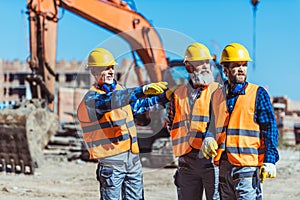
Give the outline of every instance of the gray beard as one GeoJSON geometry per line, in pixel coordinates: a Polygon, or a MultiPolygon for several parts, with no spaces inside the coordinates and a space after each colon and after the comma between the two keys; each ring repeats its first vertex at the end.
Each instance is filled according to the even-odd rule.
{"type": "Polygon", "coordinates": [[[105,77],[104,80],[105,83],[107,84],[111,84],[115,81],[113,79],[109,80],[105,77]]]}
{"type": "Polygon", "coordinates": [[[189,75],[191,75],[191,79],[195,87],[199,87],[205,85],[207,85],[213,82],[214,80],[214,78],[211,72],[207,74],[201,74],[201,72],[195,72],[191,74],[189,75]]]}

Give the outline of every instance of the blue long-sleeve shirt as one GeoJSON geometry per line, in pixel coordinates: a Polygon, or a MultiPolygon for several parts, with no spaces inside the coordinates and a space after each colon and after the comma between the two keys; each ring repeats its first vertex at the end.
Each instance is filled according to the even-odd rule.
{"type": "Polygon", "coordinates": [[[127,88],[123,90],[114,90],[114,91],[102,94],[91,90],[85,95],[85,103],[87,107],[89,113],[96,113],[98,119],[102,117],[103,114],[110,111],[130,104],[134,116],[150,111],[154,111],[159,110],[165,108],[165,104],[169,102],[164,93],[160,95],[149,97],[144,98],[144,94],[141,86],[136,88],[127,88]]]}
{"type": "MultiPolygon", "coordinates": [[[[269,95],[265,89],[260,86],[257,91],[256,102],[254,117],[254,121],[258,124],[263,135],[266,149],[264,161],[266,163],[271,163],[275,164],[279,159],[279,154],[277,149],[278,141],[278,130],[276,122],[276,119],[269,95]]],[[[231,113],[234,108],[237,99],[239,95],[245,95],[245,87],[244,87],[247,83],[245,82],[242,90],[238,94],[234,94],[229,91],[227,95],[227,102],[226,100],[228,111],[231,113]]],[[[228,83],[225,81],[225,87],[228,87],[228,83]]]]}

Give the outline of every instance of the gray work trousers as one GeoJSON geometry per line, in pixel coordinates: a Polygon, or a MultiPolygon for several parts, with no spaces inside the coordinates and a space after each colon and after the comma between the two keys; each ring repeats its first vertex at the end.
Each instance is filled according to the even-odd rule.
{"type": "Polygon", "coordinates": [[[259,167],[242,167],[234,166],[227,160],[221,160],[219,170],[220,168],[219,175],[220,173],[219,180],[219,187],[221,198],[223,200],[262,200],[262,192],[260,180],[259,175],[259,167]]]}
{"type": "Polygon", "coordinates": [[[129,151],[113,156],[105,158],[99,160],[98,167],[96,171],[97,178],[100,184],[100,200],[120,200],[120,198],[123,200],[144,200],[143,187],[142,166],[140,160],[139,154],[133,154],[129,149],[129,151]]]}

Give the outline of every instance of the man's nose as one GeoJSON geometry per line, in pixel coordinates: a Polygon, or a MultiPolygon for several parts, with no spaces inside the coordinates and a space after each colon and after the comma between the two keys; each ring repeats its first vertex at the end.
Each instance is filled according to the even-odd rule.
{"type": "Polygon", "coordinates": [[[202,68],[207,69],[209,68],[209,64],[207,63],[205,63],[202,68]]]}
{"type": "Polygon", "coordinates": [[[244,67],[243,65],[239,65],[238,68],[239,71],[243,71],[244,70],[243,66],[244,67]]]}

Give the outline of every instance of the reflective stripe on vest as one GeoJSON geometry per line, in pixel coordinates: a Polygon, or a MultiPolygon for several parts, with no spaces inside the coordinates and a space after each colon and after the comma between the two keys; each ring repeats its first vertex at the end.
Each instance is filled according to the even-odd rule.
{"type": "Polygon", "coordinates": [[[197,149],[201,149],[202,145],[202,140],[203,134],[206,130],[209,119],[209,106],[212,92],[218,87],[218,83],[211,83],[208,87],[201,92],[200,97],[196,100],[191,113],[191,109],[189,103],[187,91],[187,86],[183,85],[179,87],[175,90],[174,95],[175,114],[170,133],[172,139],[172,143],[173,151],[175,156],[180,156],[189,153],[193,148],[197,149]]]}
{"type": "MultiPolygon", "coordinates": [[[[94,113],[88,113],[85,103],[83,99],[78,108],[78,118],[83,131],[83,138],[85,142],[90,155],[90,159],[96,159],[103,158],[115,155],[130,150],[134,153],[138,153],[139,151],[137,140],[136,129],[134,122],[133,117],[132,111],[130,105],[115,109],[111,111],[106,113],[99,119],[96,118],[96,109],[94,113]]],[[[103,91],[91,86],[90,90],[103,94],[106,93],[103,91]]],[[[117,84],[116,90],[122,90],[123,88],[117,84]]]]}
{"type": "Polygon", "coordinates": [[[265,150],[263,138],[258,125],[254,120],[255,105],[258,86],[248,83],[248,84],[245,90],[245,95],[239,95],[234,108],[231,114],[228,112],[225,99],[221,88],[217,89],[213,96],[213,108],[215,117],[215,121],[217,133],[216,137],[219,147],[217,151],[217,155],[214,159],[216,165],[220,159],[222,153],[226,150],[228,159],[230,163],[236,166],[259,166],[263,163],[265,150]]]}

